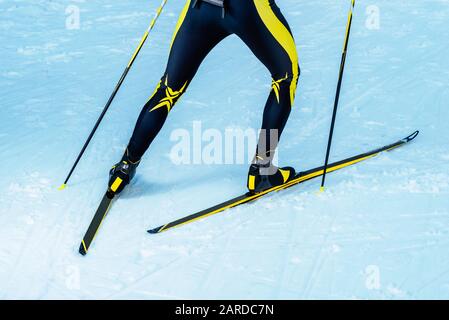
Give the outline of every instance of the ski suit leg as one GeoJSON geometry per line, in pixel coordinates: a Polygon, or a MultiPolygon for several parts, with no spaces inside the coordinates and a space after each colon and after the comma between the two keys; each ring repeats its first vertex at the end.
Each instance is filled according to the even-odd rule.
{"type": "Polygon", "coordinates": [[[179,19],[173,38],[166,70],[154,93],[142,109],[127,149],[129,159],[134,162],[139,161],[161,129],[174,105],[185,92],[203,60],[214,47],[229,34],[222,26],[219,11],[213,6],[209,5],[198,8],[192,8],[190,0],[186,4],[179,19]]]}
{"type": "Polygon", "coordinates": [[[231,13],[236,15],[237,19],[244,22],[236,24],[235,33],[242,39],[255,55],[267,68],[270,72],[272,77],[272,87],[264,110],[261,135],[256,156],[261,160],[271,160],[288,119],[294,102],[297,85],[300,73],[298,58],[295,42],[288,24],[274,0],[254,0],[242,1],[230,0],[230,4],[249,6],[244,10],[233,9],[231,13]]]}

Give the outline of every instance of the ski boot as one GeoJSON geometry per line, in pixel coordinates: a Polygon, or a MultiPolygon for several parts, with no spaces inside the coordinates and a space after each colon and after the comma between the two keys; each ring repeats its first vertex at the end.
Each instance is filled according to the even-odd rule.
{"type": "Polygon", "coordinates": [[[251,193],[259,193],[277,186],[282,185],[290,181],[294,178],[296,174],[295,169],[291,167],[287,167],[279,168],[275,166],[270,162],[264,164],[256,163],[251,165],[249,171],[247,185],[248,188],[251,193]]]}
{"type": "Polygon", "coordinates": [[[128,156],[128,152],[126,152],[121,161],[112,167],[109,174],[110,177],[109,182],[109,191],[114,195],[120,194],[124,189],[131,181],[134,177],[136,173],[137,168],[141,161],[135,162],[131,162],[128,156]]]}

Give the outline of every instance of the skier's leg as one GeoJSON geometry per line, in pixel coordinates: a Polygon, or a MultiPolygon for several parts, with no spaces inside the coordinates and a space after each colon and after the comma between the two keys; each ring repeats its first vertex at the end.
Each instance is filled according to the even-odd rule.
{"type": "Polygon", "coordinates": [[[222,40],[230,34],[223,29],[221,24],[220,13],[215,6],[202,6],[198,8],[192,8],[189,0],[186,5],[178,22],[173,38],[166,70],[154,93],[144,106],[140,114],[132,136],[122,160],[111,169],[110,176],[110,188],[119,177],[122,182],[115,192],[119,193],[131,180],[142,157],[161,129],[174,105],[186,90],[197,71],[201,63],[210,51],[222,40]]]}
{"type": "Polygon", "coordinates": [[[139,161],[154,139],[161,129],[169,113],[175,104],[187,88],[197,71],[201,63],[214,46],[224,39],[229,34],[222,29],[220,25],[213,16],[215,11],[210,13],[206,10],[217,9],[204,6],[197,8],[191,8],[189,0],[175,30],[166,71],[152,96],[145,105],[139,117],[128,147],[128,154],[133,161],[139,161]]]}
{"type": "Polygon", "coordinates": [[[262,132],[258,149],[257,156],[266,159],[272,159],[279,139],[287,122],[294,102],[298,79],[300,74],[296,46],[288,24],[274,0],[251,0],[243,2],[250,7],[243,11],[239,18],[247,22],[238,24],[237,34],[268,69],[272,76],[272,88],[265,106],[262,125],[262,132]]]}
{"type": "Polygon", "coordinates": [[[241,3],[248,7],[240,11],[242,15],[237,18],[243,22],[238,25],[236,33],[248,46],[257,57],[268,69],[272,76],[272,88],[266,103],[263,116],[262,129],[254,162],[249,171],[248,178],[248,189],[253,192],[258,192],[289,181],[295,176],[295,170],[290,167],[278,168],[272,165],[272,160],[280,138],[288,119],[293,105],[300,72],[295,42],[288,24],[274,0],[252,0],[241,3]]]}

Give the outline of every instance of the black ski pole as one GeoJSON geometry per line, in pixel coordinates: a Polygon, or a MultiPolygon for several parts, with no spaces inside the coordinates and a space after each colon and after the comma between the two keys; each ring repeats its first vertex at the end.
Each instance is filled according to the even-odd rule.
{"type": "Polygon", "coordinates": [[[353,16],[353,12],[355,5],[355,0],[351,0],[351,4],[349,12],[343,49],[338,81],[335,100],[334,105],[332,119],[329,136],[326,154],[325,160],[324,169],[320,191],[324,191],[325,187],[325,183],[326,175],[328,167],[332,141],[335,124],[340,94],[342,83],[345,65],[348,46],[350,33],[351,29],[353,16]]]}
{"type": "Polygon", "coordinates": [[[59,190],[63,190],[66,186],[75,169],[87,148],[100,124],[119,90],[125,79],[135,60],[146,41],[149,35],[161,13],[168,0],[163,0],[149,26],[143,36],[138,46],[133,55],[111,95],[95,125],[86,141],[79,154],[67,177],[64,182],[60,187],[59,190]]]}

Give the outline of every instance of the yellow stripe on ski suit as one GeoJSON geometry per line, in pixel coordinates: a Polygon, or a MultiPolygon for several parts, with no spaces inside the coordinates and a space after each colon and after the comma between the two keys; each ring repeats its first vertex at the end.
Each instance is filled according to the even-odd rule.
{"type": "Polygon", "coordinates": [[[178,33],[186,17],[188,11],[190,7],[191,1],[192,0],[188,0],[185,6],[184,7],[182,12],[177,23],[176,27],[172,40],[170,48],[171,49],[178,33]]]}
{"type": "Polygon", "coordinates": [[[263,22],[266,26],[270,32],[283,48],[287,53],[291,61],[292,65],[292,75],[293,77],[290,88],[291,106],[293,106],[297,84],[299,76],[298,61],[298,56],[295,43],[293,38],[291,34],[287,28],[278,18],[273,11],[270,4],[269,0],[253,0],[256,7],[258,13],[263,22]]]}

